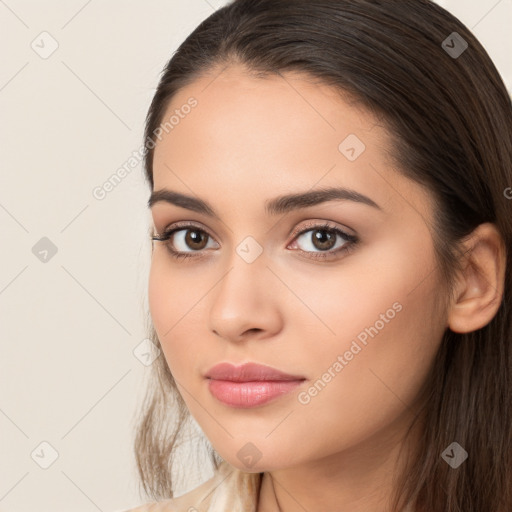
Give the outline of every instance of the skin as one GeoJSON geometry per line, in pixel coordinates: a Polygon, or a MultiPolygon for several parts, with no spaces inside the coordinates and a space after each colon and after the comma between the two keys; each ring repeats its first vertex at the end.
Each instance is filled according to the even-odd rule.
{"type": "MultiPolygon", "coordinates": [[[[371,512],[388,510],[392,476],[402,463],[398,455],[405,430],[416,414],[416,399],[447,327],[463,333],[486,325],[496,313],[503,292],[504,250],[500,237],[491,224],[481,225],[466,245],[475,249],[452,295],[442,288],[432,243],[432,197],[426,189],[400,175],[386,156],[392,148],[387,132],[370,113],[359,108],[328,86],[315,84],[300,74],[287,73],[281,77],[253,78],[242,66],[234,65],[216,69],[180,90],[170,103],[164,119],[194,96],[199,104],[156,144],[154,159],[154,191],[166,188],[207,200],[220,215],[220,220],[164,202],[155,203],[151,210],[155,233],[160,233],[177,221],[192,221],[214,238],[192,258],[174,260],[163,242],[154,242],[149,280],[149,308],[167,362],[190,411],[218,453],[232,465],[249,472],[264,472],[258,512],[298,510],[371,512]],[[210,394],[204,375],[214,364],[225,361],[237,364],[253,360],[307,378],[298,390],[253,409],[237,409],[223,404],[210,394]],[[336,200],[272,217],[264,211],[265,201],[280,195],[340,185],[369,196],[382,210],[351,201],[336,200]],[[298,394],[310,388],[365,329],[374,325],[397,302],[402,308],[381,328],[325,387],[306,404],[299,403],[298,394]],[[341,252],[328,259],[313,259],[321,250],[311,242],[313,230],[298,237],[291,234],[325,221],[359,238],[351,252],[341,252]],[[367,147],[355,161],[349,161],[337,147],[350,134],[355,134],[367,147]],[[236,253],[236,248],[248,235],[254,238],[264,251],[250,264],[236,253]],[[261,458],[248,469],[236,454],[249,441],[261,452],[261,458]]],[[[173,247],[180,251],[194,251],[178,236],[173,247]]],[[[347,241],[338,235],[336,249],[347,241]]]]}

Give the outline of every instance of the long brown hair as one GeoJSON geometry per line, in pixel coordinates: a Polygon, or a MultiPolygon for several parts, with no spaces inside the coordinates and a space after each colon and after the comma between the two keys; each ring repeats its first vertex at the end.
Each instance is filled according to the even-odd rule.
{"type": "MultiPolygon", "coordinates": [[[[469,29],[447,11],[427,0],[235,0],[203,21],[180,46],[165,67],[147,115],[145,131],[145,174],[153,190],[153,150],[166,107],[176,92],[205,73],[238,62],[259,76],[296,71],[337,88],[380,118],[394,140],[391,156],[402,174],[426,187],[436,201],[433,238],[440,275],[450,291],[461,257],[460,242],[481,223],[493,222],[505,240],[507,255],[504,294],[499,310],[487,326],[463,335],[447,329],[422,393],[422,436],[419,450],[397,482],[395,509],[399,512],[407,502],[427,512],[502,512],[512,510],[512,319],[509,293],[512,288],[512,188],[512,108],[510,96],[488,54],[469,29]],[[454,440],[468,452],[469,458],[455,470],[440,455],[454,440]]],[[[137,465],[145,493],[156,499],[174,496],[170,468],[183,424],[189,414],[163,356],[153,364],[153,382],[148,386],[135,439],[137,465]]],[[[210,456],[215,469],[221,459],[210,446],[210,456]]],[[[148,325],[149,336],[158,347],[159,341],[152,325],[148,325]]]]}

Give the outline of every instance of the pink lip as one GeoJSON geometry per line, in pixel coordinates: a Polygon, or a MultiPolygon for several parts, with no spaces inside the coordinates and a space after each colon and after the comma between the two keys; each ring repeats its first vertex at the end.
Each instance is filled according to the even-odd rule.
{"type": "Polygon", "coordinates": [[[227,380],[235,382],[268,381],[292,381],[306,379],[302,376],[288,374],[271,367],[255,363],[250,362],[239,366],[232,365],[231,363],[221,363],[214,366],[204,375],[208,378],[219,380],[227,380]]]}
{"type": "Polygon", "coordinates": [[[238,367],[228,363],[220,363],[211,368],[205,376],[208,380],[209,390],[218,400],[233,407],[246,408],[264,404],[282,395],[290,392],[303,382],[305,378],[301,376],[287,374],[274,368],[254,363],[247,363],[238,367]]]}

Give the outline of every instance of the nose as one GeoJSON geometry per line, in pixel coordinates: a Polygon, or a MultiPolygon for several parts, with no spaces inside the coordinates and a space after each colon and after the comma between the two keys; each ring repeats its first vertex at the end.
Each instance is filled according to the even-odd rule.
{"type": "Polygon", "coordinates": [[[267,268],[265,259],[261,257],[252,263],[248,263],[236,255],[230,261],[230,267],[209,295],[209,327],[212,332],[229,341],[238,342],[250,338],[262,339],[274,336],[282,327],[282,317],[279,305],[279,282],[271,271],[267,268]]]}

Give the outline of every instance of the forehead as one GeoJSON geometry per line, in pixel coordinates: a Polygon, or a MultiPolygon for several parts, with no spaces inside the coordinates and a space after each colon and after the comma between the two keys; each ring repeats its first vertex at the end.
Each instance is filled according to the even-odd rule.
{"type": "MultiPolygon", "coordinates": [[[[177,136],[187,128],[193,129],[194,136],[209,139],[215,138],[216,143],[252,136],[252,144],[244,149],[248,151],[262,142],[269,149],[277,145],[271,141],[281,142],[283,152],[295,142],[296,146],[300,140],[329,136],[328,142],[357,131],[362,137],[380,123],[378,119],[356,103],[348,94],[320,82],[316,79],[297,72],[259,77],[240,66],[230,66],[223,68],[216,68],[178,91],[167,107],[163,122],[182,110],[188,110],[187,103],[193,97],[198,103],[172,130],[172,135],[177,136]],[[188,118],[195,121],[184,122],[188,118]]],[[[386,139],[386,132],[382,129],[373,133],[382,139],[386,139]]]]}
{"type": "Polygon", "coordinates": [[[282,192],[304,191],[319,186],[345,186],[369,195],[381,205],[404,200],[406,195],[418,194],[428,201],[425,191],[393,170],[387,151],[393,151],[389,134],[377,118],[338,90],[297,73],[256,77],[241,67],[231,66],[214,70],[178,91],[167,107],[162,123],[174,116],[173,128],[163,132],[155,148],[153,165],[156,190],[166,187],[189,192],[193,188],[198,195],[212,199],[221,189],[227,198],[234,193],[247,198],[258,196],[273,197],[282,192]],[[186,107],[195,103],[193,108],[186,107]]]}

